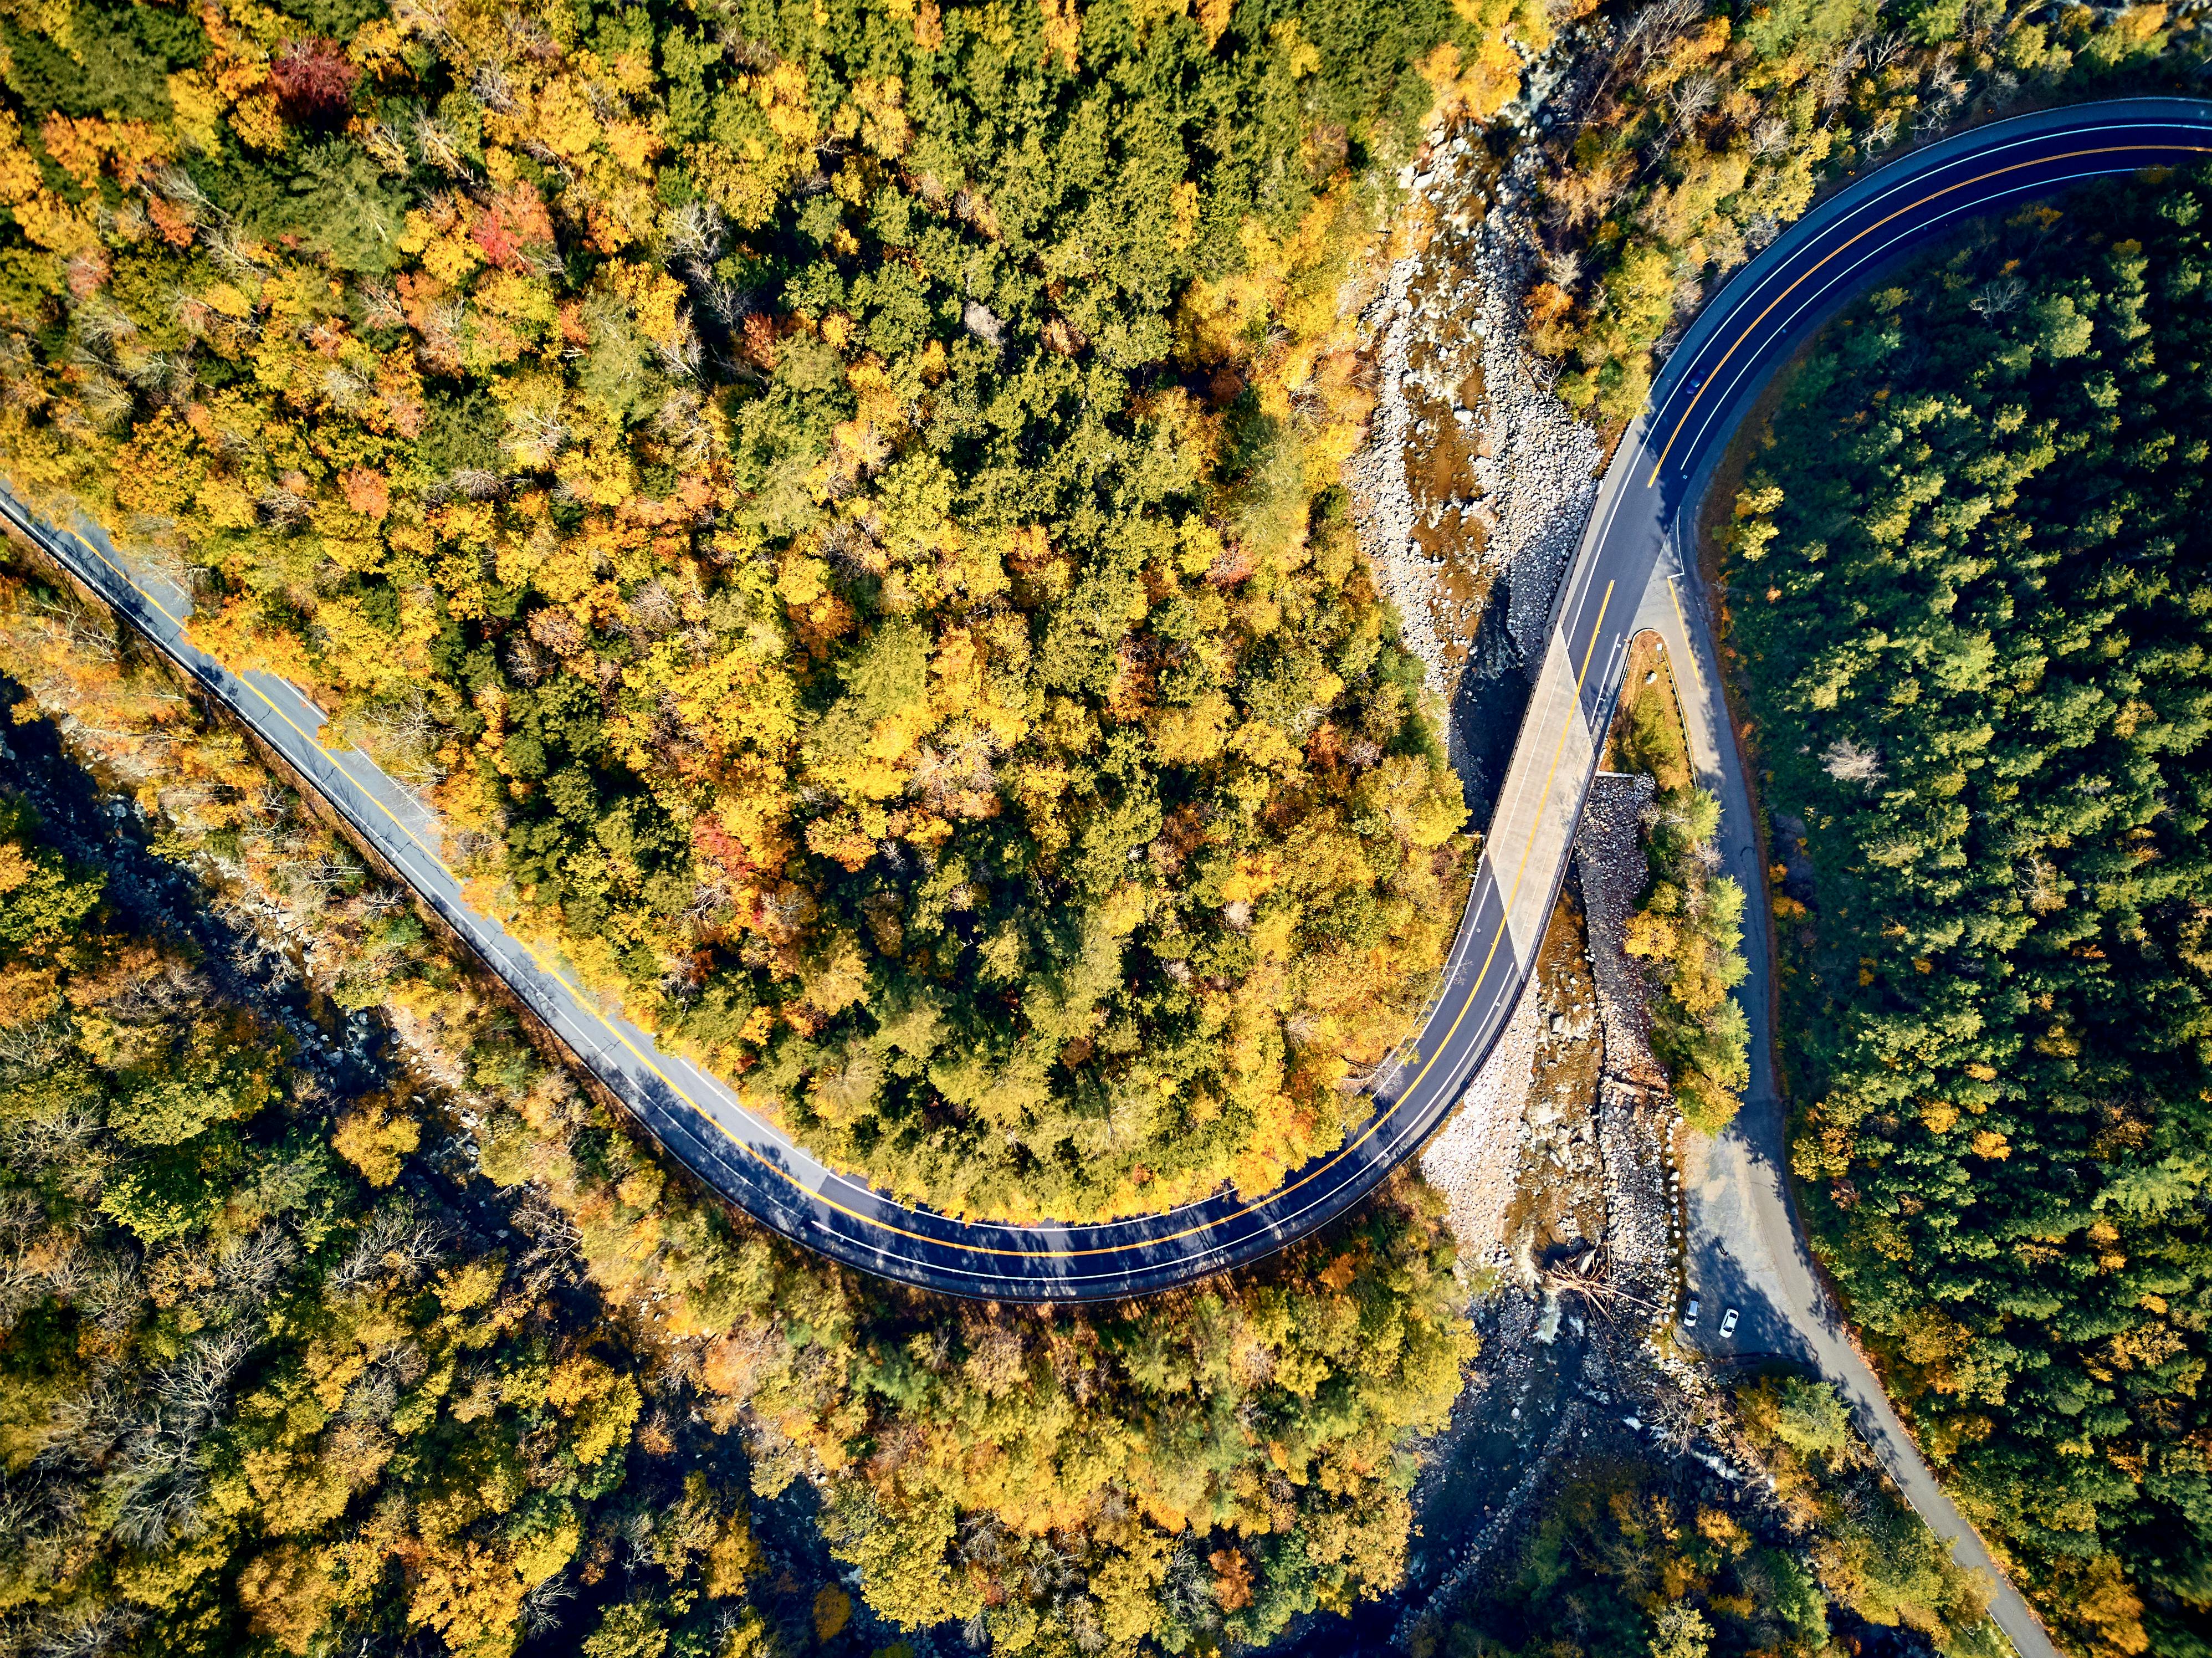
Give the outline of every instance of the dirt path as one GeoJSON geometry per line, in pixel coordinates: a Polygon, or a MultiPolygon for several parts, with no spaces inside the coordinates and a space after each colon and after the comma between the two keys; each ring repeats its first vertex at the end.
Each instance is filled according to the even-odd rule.
{"type": "MultiPolygon", "coordinates": [[[[1750,972],[1737,994],[1752,1029],[1750,1084],[1736,1121],[1719,1136],[1692,1135],[1686,1169],[1690,1288],[1706,1300],[1698,1344],[1711,1357],[1771,1353],[1802,1362],[1835,1386],[1852,1411],[1856,1425],[1900,1491],[1961,1565],[1988,1573],[1992,1587],[1991,1616],[2024,1658],[2059,1658],[2060,1651],[2032,1608],[1950,1499],[1917,1448],[1817,1273],[1796,1212],[1788,1179],[1787,1119],[1774,1067],[1774,1000],[1765,838],[1755,828],[1745,760],[1724,699],[1703,584],[1693,578],[1662,578],[1647,600],[1645,621],[1660,633],[1674,661],[1694,767],[1701,784],[1721,798],[1723,866],[1745,887],[1749,914],[1743,946],[1750,972]],[[1741,1310],[1733,1340],[1717,1339],[1718,1320],[1729,1306],[1741,1310]]],[[[1688,494],[1696,501],[1711,480],[1701,478],[1688,494]]]]}

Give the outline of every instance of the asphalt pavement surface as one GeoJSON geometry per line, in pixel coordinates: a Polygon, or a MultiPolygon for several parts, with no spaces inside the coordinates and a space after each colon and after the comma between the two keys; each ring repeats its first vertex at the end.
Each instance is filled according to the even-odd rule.
{"type": "Polygon", "coordinates": [[[187,596],[146,575],[90,525],[57,531],[3,498],[0,510],[186,670],[309,781],[673,1154],[738,1207],[786,1236],[861,1270],[955,1295],[1015,1301],[1093,1300],[1153,1292],[1268,1255],[1358,1205],[1441,1123],[1504,1028],[1530,974],[1567,862],[1630,640],[1667,590],[1676,521],[1759,386],[1794,344],[1886,264],[1966,218],[2063,191],[2086,179],[2212,157],[2212,106],[2179,100],[2126,100],[2076,106],[1980,128],[1917,152],[1849,185],[1780,236],[1708,306],[1666,363],[1648,410],[1619,445],[1583,544],[1555,604],[1550,635],[1439,995],[1420,1031],[1373,1092],[1374,1110],[1339,1149],[1293,1172],[1274,1192],[1247,1199],[1228,1191],[1169,1212],[1103,1224],[1015,1226],[951,1217],[899,1202],[822,1163],[720,1082],[674,1055],[584,988],[566,963],[531,951],[495,917],[471,908],[443,854],[437,823],[357,752],[325,747],[321,712],[281,679],[228,671],[189,641],[187,596]]]}
{"type": "Polygon", "coordinates": [[[1988,1574],[1993,1619],[2024,1658],[2058,1658],[2060,1648],[1923,1460],[1817,1272],[1790,1193],[1787,1114],[1775,1076],[1775,1015],[1766,876],[1770,837],[1753,815],[1744,756],[1722,691],[1708,601],[1696,574],[1695,519],[1729,437],[1778,365],[1808,331],[1889,267],[1972,215],[2002,210],[2139,164],[2201,165],[2212,142],[2212,107],[2191,100],[2131,100],[2075,107],[1966,134],[1926,153],[1911,178],[1892,181],[1893,167],[1867,180],[1881,192],[1848,216],[1842,197],[1805,224],[1808,239],[1799,263],[1765,278],[1751,271],[1707,311],[1729,320],[1692,334],[1662,387],[1647,447],[1676,446],[1656,476],[1668,519],[1668,550],[1638,621],[1661,635],[1672,662],[1698,780],[1722,800],[1719,841],[1725,868],[1749,894],[1746,982],[1736,992],[1752,1033],[1749,1080],[1742,1110],[1721,1135],[1692,1135],[1685,1167],[1687,1291],[1702,1300],[1698,1327],[1677,1338],[1717,1360],[1782,1359],[1808,1369],[1834,1386],[1887,1474],[1961,1565],[1988,1574]],[[1729,1337],[1718,1331],[1729,1309],[1741,1315],[1729,1337]],[[2136,164],[2136,143],[2151,147],[2152,161],[2136,164]]]}

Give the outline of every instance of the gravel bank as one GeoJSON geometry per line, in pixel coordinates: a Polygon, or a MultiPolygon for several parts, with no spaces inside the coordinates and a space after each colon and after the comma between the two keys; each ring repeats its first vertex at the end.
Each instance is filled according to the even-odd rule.
{"type": "MultiPolygon", "coordinates": [[[[1601,452],[1596,436],[1540,384],[1524,346],[1521,304],[1534,264],[1533,244],[1520,218],[1539,158],[1530,146],[1500,173],[1480,147],[1454,137],[1431,146],[1407,179],[1435,231],[1418,251],[1395,262],[1367,315],[1378,361],[1378,400],[1367,444],[1346,466],[1363,544],[1399,613],[1401,641],[1427,663],[1429,687],[1451,711],[1447,746],[1480,818],[1527,694],[1522,663],[1536,659],[1553,596],[1590,512],[1601,452]],[[1462,682],[1494,682],[1500,695],[1468,695],[1462,682]],[[1504,615],[1484,619],[1488,606],[1501,600],[1504,615]]],[[[1501,1231],[1517,1176],[1532,1070],[1547,1012],[1527,994],[1452,1118],[1422,1153],[1424,1175],[1448,1194],[1451,1224],[1468,1260],[1504,1265],[1501,1231]]]]}
{"type": "Polygon", "coordinates": [[[1367,316],[1378,357],[1378,403],[1367,445],[1346,466],[1364,544],[1399,610],[1403,641],[1428,664],[1430,689],[1451,701],[1492,593],[1504,586],[1506,631],[1524,661],[1537,659],[1552,599],[1594,503],[1601,451],[1597,435],[1545,387],[1544,371],[1526,349],[1522,302],[1534,269],[1535,250],[1521,214],[1541,160],[1531,146],[1493,178],[1483,153],[1455,138],[1423,162],[1412,182],[1437,217],[1437,232],[1419,251],[1395,263],[1367,316]]]}
{"type": "Polygon", "coordinates": [[[1446,1194],[1448,1222],[1468,1265],[1504,1266],[1504,1222],[1516,1190],[1522,1145],[1522,1115],[1528,1102],[1534,1064],[1546,1017],[1532,982],[1524,989],[1516,1011],[1485,1063],[1466,1086],[1455,1112],[1428,1141],[1419,1157],[1423,1177],[1446,1194]]]}
{"type": "Polygon", "coordinates": [[[1640,970],[1624,951],[1625,930],[1649,873],[1640,835],[1642,817],[1655,796],[1656,784],[1651,776],[1601,773],[1595,780],[1577,832],[1575,847],[1576,865],[1586,905],[1591,960],[1606,1036],[1606,1074],[1635,1087],[1664,1088],[1666,1078],[1650,1048],[1647,988],[1640,970]]]}

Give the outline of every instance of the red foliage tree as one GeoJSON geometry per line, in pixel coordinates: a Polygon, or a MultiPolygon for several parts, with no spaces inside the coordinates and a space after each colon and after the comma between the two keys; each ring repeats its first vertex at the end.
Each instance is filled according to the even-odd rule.
{"type": "Polygon", "coordinates": [[[516,270],[530,269],[532,251],[552,248],[555,234],[548,211],[534,187],[520,180],[497,196],[474,217],[470,234],[491,262],[505,269],[516,270]]]}
{"type": "Polygon", "coordinates": [[[337,42],[320,37],[297,37],[287,41],[270,64],[270,72],[283,116],[296,125],[326,126],[343,121],[349,108],[353,89],[361,72],[358,67],[348,59],[337,42]]]}

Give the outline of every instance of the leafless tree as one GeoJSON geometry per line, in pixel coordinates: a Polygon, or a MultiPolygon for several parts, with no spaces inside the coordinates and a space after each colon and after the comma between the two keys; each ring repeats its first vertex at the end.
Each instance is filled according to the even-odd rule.
{"type": "Polygon", "coordinates": [[[471,171],[460,152],[458,139],[438,117],[426,111],[416,113],[413,134],[416,146],[426,161],[453,178],[470,177],[471,171]]]}
{"type": "Polygon", "coordinates": [[[1821,755],[1822,768],[1835,780],[1870,787],[1882,780],[1885,775],[1876,750],[1863,746],[1848,736],[1833,742],[1821,755]]]}
{"type": "Polygon", "coordinates": [[[383,329],[396,329],[406,326],[406,318],[393,290],[387,283],[364,282],[356,290],[362,306],[363,324],[368,326],[383,329]]]}
{"type": "Polygon", "coordinates": [[[535,1297],[572,1263],[581,1259],[581,1235],[568,1217],[541,1193],[532,1190],[516,1205],[509,1215],[510,1225],[531,1244],[517,1263],[527,1293],[535,1297]]]}
{"type": "Polygon", "coordinates": [[[374,390],[373,384],[358,370],[337,364],[327,369],[323,375],[320,388],[323,398],[335,409],[346,412],[356,411],[365,407],[374,390]]]}
{"type": "Polygon", "coordinates": [[[428,1370],[428,1360],[412,1339],[389,1343],[374,1355],[347,1394],[340,1414],[350,1421],[384,1422],[391,1417],[405,1389],[419,1381],[428,1370]]]}
{"type": "Polygon", "coordinates": [[[542,465],[550,461],[569,443],[573,430],[557,410],[525,409],[518,410],[509,419],[508,444],[518,454],[541,457],[531,464],[542,465]]]}
{"type": "Polygon", "coordinates": [[[286,1269],[297,1259],[297,1246],[281,1227],[264,1224],[217,1262],[217,1282],[226,1301],[235,1312],[243,1315],[259,1308],[286,1269]]]}
{"type": "Polygon", "coordinates": [[[1885,69],[1902,57],[1911,46],[1910,38],[1903,30],[1897,30],[1887,33],[1872,42],[1868,50],[1869,66],[1877,71],[1885,69]]]}
{"type": "Polygon", "coordinates": [[[682,615],[675,599],[658,577],[646,580],[624,604],[629,621],[648,637],[658,637],[673,630],[681,623],[682,615]]]}
{"type": "Polygon", "coordinates": [[[1674,86],[1667,95],[1678,129],[1711,108],[1717,100],[1720,89],[1719,76],[1709,71],[1700,71],[1686,76],[1674,86]]]}
{"type": "Polygon", "coordinates": [[[220,211],[184,166],[172,162],[158,167],[147,179],[148,188],[176,205],[211,214],[220,211]]]}
{"type": "Polygon", "coordinates": [[[445,767],[438,760],[438,748],[445,740],[445,732],[420,689],[410,687],[399,695],[345,714],[337,723],[337,736],[368,754],[386,774],[408,788],[426,788],[445,778],[445,767]]]}
{"type": "Polygon", "coordinates": [[[1657,0],[1638,10],[1621,31],[1606,74],[1588,102],[1593,109],[1601,104],[1603,94],[1617,77],[1632,76],[1693,25],[1703,14],[1702,0],[1657,0]]]}
{"type": "Polygon", "coordinates": [[[79,387],[79,401],[86,414],[102,429],[112,431],[131,415],[135,405],[130,391],[108,376],[96,373],[85,376],[79,387]]]}
{"type": "Polygon", "coordinates": [[[466,306],[460,300],[452,300],[425,307],[421,331],[425,349],[436,357],[453,357],[458,355],[462,341],[462,332],[466,319],[466,306]]]}
{"type": "Polygon", "coordinates": [[[1791,133],[1789,123],[1782,118],[1771,116],[1758,122],[1749,134],[1753,155],[1760,159],[1786,152],[1790,143],[1791,133]]]}
{"type": "Polygon", "coordinates": [[[2014,887],[2029,909],[2037,914],[2047,914],[2065,907],[2065,884],[2056,865],[2039,854],[2033,854],[2021,863],[2014,887]]]}
{"type": "Polygon", "coordinates": [[[512,82],[504,63],[495,58],[488,58],[477,65],[471,81],[471,88],[477,99],[488,107],[503,114],[514,109],[514,93],[512,82]]]}
{"type": "Polygon", "coordinates": [[[448,481],[454,492],[471,501],[484,501],[500,499],[506,494],[505,486],[498,473],[482,468],[460,468],[451,473],[448,481]]]}
{"type": "Polygon", "coordinates": [[[409,1281],[441,1259],[444,1253],[442,1230],[435,1223],[417,1218],[402,1204],[387,1204],[375,1211],[356,1236],[354,1246],[330,1282],[341,1292],[357,1288],[388,1271],[409,1281]]]}
{"type": "Polygon", "coordinates": [[[526,686],[535,686],[544,676],[548,666],[544,654],[526,633],[518,631],[509,638],[505,653],[507,665],[514,677],[526,686]]]}
{"type": "Polygon", "coordinates": [[[731,282],[717,278],[699,284],[697,289],[699,302],[708,313],[726,329],[734,327],[739,320],[757,308],[752,297],[741,292],[731,282]]]}
{"type": "Polygon", "coordinates": [[[296,527],[306,523],[311,513],[312,503],[302,492],[279,484],[264,490],[256,502],[262,522],[273,527],[284,528],[296,527]]]}
{"type": "Polygon", "coordinates": [[[7,1331],[23,1313],[54,1296],[67,1299],[76,1286],[83,1269],[82,1250],[73,1239],[36,1238],[36,1248],[10,1249],[0,1255],[0,1332],[7,1331]]]}
{"type": "Polygon", "coordinates": [[[201,238],[213,263],[233,276],[267,275],[267,269],[258,244],[249,242],[228,221],[219,221],[204,227],[201,238]]]}
{"type": "Polygon", "coordinates": [[[52,633],[57,634],[76,659],[88,664],[102,665],[115,662],[118,652],[116,635],[104,617],[76,598],[73,592],[63,592],[52,598],[34,596],[26,607],[52,633]]]}
{"type": "Polygon", "coordinates": [[[2014,310],[2027,295],[2027,283],[2015,274],[2005,274],[1982,284],[1969,302],[1972,309],[1988,321],[2014,310]]]}
{"type": "Polygon", "coordinates": [[[398,27],[434,43],[444,40],[448,33],[447,9],[441,0],[398,0],[392,9],[392,18],[398,27]]]}
{"type": "Polygon", "coordinates": [[[665,372],[673,379],[690,379],[696,376],[704,360],[703,350],[696,331],[687,318],[679,318],[675,331],[652,343],[665,372]]]}
{"type": "Polygon", "coordinates": [[[129,1256],[105,1250],[94,1258],[76,1297],[76,1308],[102,1330],[113,1337],[125,1333],[138,1318],[147,1297],[135,1262],[129,1256]]]}
{"type": "Polygon", "coordinates": [[[380,120],[368,125],[362,134],[363,145],[381,169],[388,173],[404,174],[411,170],[412,160],[407,152],[401,131],[393,121],[380,120]]]}
{"type": "Polygon", "coordinates": [[[98,1658],[117,1648],[144,1622],[145,1613],[120,1601],[110,1600],[91,1605],[78,1601],[56,1614],[24,1648],[28,1658],[98,1658]]]}
{"type": "Polygon", "coordinates": [[[725,241],[725,225],[718,208],[703,198],[695,197],[669,214],[661,236],[664,256],[671,264],[679,264],[703,277],[720,253],[725,241]]]}
{"type": "Polygon", "coordinates": [[[138,334],[138,324],[118,306],[101,296],[81,301],[73,311],[70,323],[76,337],[94,351],[105,352],[138,334]]]}
{"type": "MultiPolygon", "coordinates": [[[[64,1016],[58,1014],[47,1018],[0,1029],[0,1076],[21,1077],[45,1071],[69,1044],[69,1023],[64,1016]]],[[[7,1130],[12,1150],[37,1167],[45,1166],[32,1149],[53,1133],[52,1124],[71,1116],[66,1110],[58,1118],[18,1121],[7,1130]]]]}
{"type": "Polygon", "coordinates": [[[187,1431],[201,1430],[218,1419],[228,1397],[229,1380],[256,1343],[253,1334],[244,1322],[236,1322],[200,1338],[177,1362],[155,1375],[151,1387],[171,1427],[187,1431]]]}
{"type": "Polygon", "coordinates": [[[520,1606],[521,1620],[526,1631],[535,1636],[558,1626],[562,1620],[562,1606],[574,1598],[574,1590],[564,1570],[541,1581],[525,1592],[520,1606]]]}
{"type": "MultiPolygon", "coordinates": [[[[667,459],[683,470],[704,469],[713,457],[714,433],[705,415],[705,399],[696,387],[685,386],[673,388],[663,400],[653,418],[653,429],[667,447],[667,459]]],[[[696,335],[689,335],[694,350],[698,345],[696,335]]]]}
{"type": "Polygon", "coordinates": [[[1849,95],[1852,79],[1866,61],[1867,37],[1860,36],[1848,42],[1831,57],[1824,66],[1817,91],[1817,100],[1823,112],[1839,106],[1849,95]]]}
{"type": "Polygon", "coordinates": [[[195,1535],[204,1525],[199,1506],[207,1482],[193,1441],[155,1422],[144,1424],[126,1441],[102,1482],[104,1496],[115,1515],[111,1528],[126,1545],[148,1552],[159,1550],[173,1539],[195,1535]]]}

